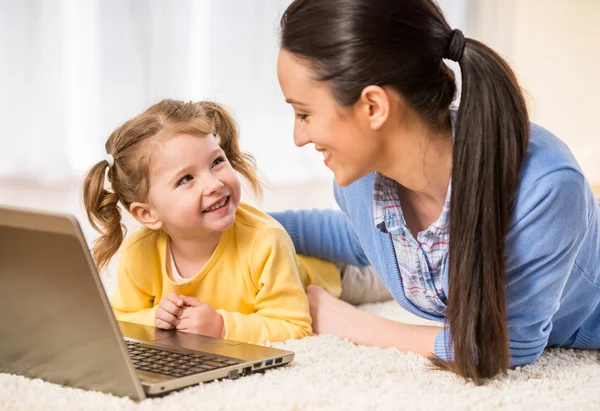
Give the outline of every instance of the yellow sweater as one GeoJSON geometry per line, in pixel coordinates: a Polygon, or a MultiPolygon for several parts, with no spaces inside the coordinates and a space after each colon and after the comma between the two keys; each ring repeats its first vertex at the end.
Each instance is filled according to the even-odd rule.
{"type": "Polygon", "coordinates": [[[172,291],[180,295],[187,295],[212,306],[223,318],[226,331],[225,338],[245,342],[258,343],[304,337],[312,333],[307,297],[304,290],[308,284],[320,285],[337,297],[342,292],[339,272],[333,263],[306,256],[296,255],[291,239],[281,225],[268,215],[246,204],[241,203],[236,213],[236,222],[223,233],[222,237],[209,261],[193,278],[181,283],[174,282],[169,275],[168,236],[164,231],[154,231],[144,228],[128,237],[121,248],[117,272],[117,288],[109,301],[118,320],[154,326],[156,308],[160,300],[172,291]]]}

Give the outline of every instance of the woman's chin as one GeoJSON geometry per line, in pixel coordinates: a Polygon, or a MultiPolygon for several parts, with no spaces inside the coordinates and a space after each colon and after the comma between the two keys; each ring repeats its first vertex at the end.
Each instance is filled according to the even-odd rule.
{"type": "Polygon", "coordinates": [[[337,170],[339,171],[334,171],[334,178],[337,184],[338,185],[344,187],[349,185],[361,178],[361,176],[357,176],[353,173],[344,172],[337,170]]]}

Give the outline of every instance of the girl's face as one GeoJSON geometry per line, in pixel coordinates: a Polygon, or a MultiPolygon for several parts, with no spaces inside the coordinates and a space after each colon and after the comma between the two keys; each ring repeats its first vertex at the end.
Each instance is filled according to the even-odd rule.
{"type": "Polygon", "coordinates": [[[151,214],[157,221],[158,226],[149,228],[162,228],[171,236],[184,235],[185,237],[221,233],[234,223],[236,210],[240,201],[241,191],[238,177],[218,143],[217,138],[212,135],[196,136],[182,134],[158,140],[152,160],[152,168],[150,174],[150,185],[148,199],[151,214]]]}
{"type": "Polygon", "coordinates": [[[294,137],[295,144],[300,147],[310,143],[314,144],[316,150],[322,153],[325,165],[332,170],[339,185],[345,186],[374,171],[382,150],[381,142],[373,133],[369,123],[369,113],[365,111],[364,105],[358,104],[348,107],[342,107],[335,100],[326,84],[314,80],[314,74],[308,65],[283,48],[278,55],[278,76],[280,85],[287,102],[292,105],[295,114],[294,137]]]}

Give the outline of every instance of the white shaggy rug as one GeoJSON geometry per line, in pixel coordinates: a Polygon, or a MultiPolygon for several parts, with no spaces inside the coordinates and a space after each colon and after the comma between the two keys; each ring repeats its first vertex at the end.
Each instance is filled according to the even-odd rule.
{"type": "MultiPolygon", "coordinates": [[[[295,360],[290,366],[232,381],[228,380],[203,384],[156,399],[149,399],[140,403],[99,393],[63,387],[37,380],[30,380],[17,376],[0,374],[0,410],[172,410],[176,411],[203,410],[397,410],[477,410],[481,409],[560,410],[565,409],[600,410],[600,352],[550,349],[533,365],[510,371],[507,377],[501,377],[480,388],[463,382],[449,373],[429,370],[427,360],[416,355],[401,353],[394,349],[382,349],[362,347],[331,336],[315,336],[274,346],[296,351],[295,360]]],[[[403,310],[393,302],[363,306],[365,310],[390,318],[411,323],[426,323],[403,310]]]]}

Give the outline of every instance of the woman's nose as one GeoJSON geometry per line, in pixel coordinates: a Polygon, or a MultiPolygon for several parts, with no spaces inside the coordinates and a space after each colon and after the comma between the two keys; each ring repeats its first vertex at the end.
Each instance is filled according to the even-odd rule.
{"type": "Polygon", "coordinates": [[[311,140],[307,133],[300,130],[294,130],[294,134],[293,136],[295,145],[298,147],[302,147],[310,143],[312,141],[311,140]]]}

